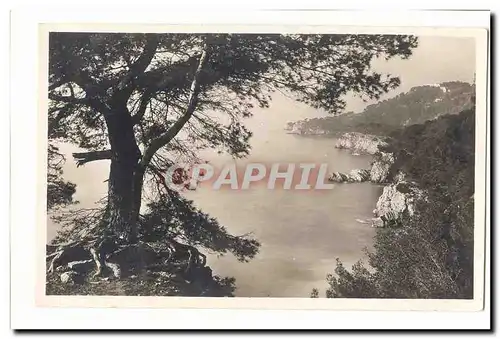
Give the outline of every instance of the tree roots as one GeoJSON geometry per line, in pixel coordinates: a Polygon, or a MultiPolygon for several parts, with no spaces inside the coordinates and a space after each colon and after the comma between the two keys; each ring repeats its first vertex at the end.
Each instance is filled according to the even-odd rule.
{"type": "MultiPolygon", "coordinates": [[[[107,278],[120,279],[126,277],[143,274],[147,272],[157,272],[154,274],[176,274],[188,282],[212,281],[212,275],[211,268],[205,266],[204,262],[200,266],[200,261],[191,259],[191,255],[184,258],[179,255],[172,256],[171,250],[164,248],[161,243],[153,244],[142,242],[120,246],[115,246],[112,251],[108,251],[100,245],[104,242],[95,240],[91,242],[74,242],[69,244],[58,246],[51,245],[47,246],[47,273],[61,273],[60,279],[63,283],[78,284],[88,279],[107,278]],[[172,260],[175,256],[176,261],[172,260]]],[[[194,247],[193,252],[199,253],[194,247]]]]}

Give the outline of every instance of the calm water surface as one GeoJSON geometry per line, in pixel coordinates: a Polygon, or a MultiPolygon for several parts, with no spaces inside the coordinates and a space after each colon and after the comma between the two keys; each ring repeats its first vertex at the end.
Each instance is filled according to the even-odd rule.
{"type": "MultiPolygon", "coordinates": [[[[215,217],[233,234],[238,235],[251,232],[262,244],[259,254],[250,263],[239,263],[233,256],[209,257],[209,264],[217,275],[236,277],[237,288],[236,295],[242,297],[308,297],[313,287],[323,290],[326,286],[326,274],[333,272],[337,256],[348,266],[364,258],[363,249],[372,247],[374,231],[369,225],[359,223],[355,219],[369,219],[382,188],[368,183],[356,184],[337,184],[333,189],[324,191],[268,190],[265,185],[251,186],[248,191],[212,190],[210,186],[201,186],[198,190],[189,192],[188,197],[194,200],[198,207],[215,217]]],[[[368,168],[372,157],[352,155],[348,152],[334,148],[335,139],[309,138],[281,133],[273,135],[273,142],[263,142],[254,148],[247,162],[301,162],[328,163],[330,171],[348,171],[355,168],[368,168]]],[[[214,156],[213,163],[222,165],[233,160],[214,156]]]]}

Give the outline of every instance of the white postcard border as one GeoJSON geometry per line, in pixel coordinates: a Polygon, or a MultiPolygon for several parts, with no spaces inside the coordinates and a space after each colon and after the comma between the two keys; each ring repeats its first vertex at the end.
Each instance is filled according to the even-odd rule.
{"type": "MultiPolygon", "coordinates": [[[[37,167],[42,170],[37,173],[28,173],[24,180],[16,180],[24,171],[14,165],[23,163],[17,158],[22,146],[15,140],[16,121],[13,121],[13,139],[11,152],[13,157],[12,204],[13,211],[12,220],[12,247],[12,288],[17,294],[15,300],[19,300],[19,294],[25,294],[23,300],[30,299],[29,286],[35,281],[23,281],[29,277],[43,283],[37,285],[36,301],[38,306],[82,307],[179,308],[236,308],[255,309],[378,310],[445,310],[462,311],[479,310],[483,308],[484,276],[484,251],[487,240],[484,227],[475,227],[475,300],[415,300],[335,299],[283,298],[214,298],[154,297],[112,297],[46,296],[40,293],[44,288],[45,270],[44,258],[40,253],[45,253],[45,204],[40,202],[41,197],[45,198],[45,165],[46,139],[44,134],[46,130],[46,121],[42,113],[46,106],[46,79],[40,76],[34,84],[29,84],[23,88],[28,93],[36,93],[41,100],[33,105],[32,101],[22,107],[27,116],[31,114],[28,110],[39,107],[40,111],[34,115],[38,120],[38,124],[29,128],[35,133],[26,138],[27,144],[39,145],[28,150],[23,149],[23,156],[28,157],[29,151],[32,159],[38,159],[39,162],[27,161],[33,165],[28,171],[34,171],[37,167]],[[25,214],[29,209],[26,205],[20,206],[22,199],[18,194],[21,187],[29,187],[38,187],[38,194],[23,201],[37,206],[37,218],[30,218],[25,214]],[[22,244],[31,241],[37,244],[36,251],[27,251],[21,253],[22,244]],[[36,278],[29,264],[34,258],[38,258],[37,263],[36,278]],[[35,229],[36,223],[37,237],[29,236],[35,229]],[[25,266],[18,266],[22,262],[27,262],[25,266]],[[29,221],[24,225],[20,221],[29,221]]],[[[385,18],[384,25],[371,26],[370,19],[363,23],[363,27],[318,26],[322,19],[315,20],[316,26],[308,26],[306,22],[286,27],[291,31],[336,33],[354,31],[368,33],[407,33],[471,36],[475,37],[477,42],[476,73],[477,100],[476,127],[476,166],[475,225],[485,225],[486,155],[488,108],[487,94],[488,75],[487,32],[483,29],[452,29],[439,27],[435,24],[425,28],[407,27],[401,28],[382,27],[393,23],[385,18]]],[[[182,26],[167,26],[171,31],[177,29],[184,31],[206,31],[207,26],[186,25],[182,26]]],[[[283,31],[283,27],[253,25],[252,31],[283,31]]],[[[83,26],[79,25],[59,23],[56,30],[81,30],[83,26]]],[[[335,11],[333,17],[341,15],[343,20],[351,18],[360,12],[343,12],[335,11]]],[[[148,31],[165,30],[165,26],[148,25],[141,28],[148,31]]],[[[46,69],[36,69],[38,64],[25,66],[37,74],[46,74],[46,69]]],[[[17,37],[13,42],[13,64],[17,63],[14,56],[21,51],[15,44],[19,41],[17,37]]],[[[13,98],[22,98],[20,90],[13,87],[13,98]]],[[[19,114],[19,108],[12,106],[12,115],[19,114]]],[[[50,21],[37,19],[31,26],[50,21]]],[[[46,24],[39,27],[54,29],[54,24],[46,24]]],[[[14,71],[13,84],[20,83],[14,71]]],[[[122,30],[126,26],[114,26],[113,30],[122,30]]],[[[137,27],[126,25],[129,30],[137,31],[137,27]]],[[[177,16],[175,21],[171,16],[169,22],[174,22],[182,17],[177,16]]],[[[58,22],[67,22],[69,17],[65,17],[58,22]]],[[[227,31],[228,26],[218,27],[223,31],[227,31]]],[[[15,22],[19,30],[22,20],[15,22]]],[[[286,13],[279,13],[280,18],[286,17],[286,13]]],[[[230,31],[237,31],[244,26],[240,26],[230,31]]],[[[22,33],[13,31],[13,36],[22,33]]],[[[306,20],[314,17],[308,14],[306,20]]],[[[277,12],[273,12],[277,21],[277,12]]],[[[32,19],[41,16],[33,15],[32,19]]]]}

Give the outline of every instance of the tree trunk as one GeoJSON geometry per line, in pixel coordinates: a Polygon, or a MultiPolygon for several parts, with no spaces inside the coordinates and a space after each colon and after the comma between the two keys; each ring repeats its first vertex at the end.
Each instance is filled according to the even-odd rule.
{"type": "Polygon", "coordinates": [[[140,167],[139,162],[141,154],[135,139],[132,120],[127,111],[122,114],[112,114],[108,116],[106,120],[108,129],[112,155],[111,159],[110,172],[108,184],[108,196],[107,217],[108,227],[110,231],[121,239],[129,243],[135,243],[137,240],[137,220],[140,207],[140,201],[142,190],[142,183],[144,171],[140,167]]]}
{"type": "Polygon", "coordinates": [[[120,159],[116,160],[112,159],[109,179],[108,196],[108,218],[109,226],[113,233],[122,239],[132,243],[136,241],[137,232],[135,225],[136,221],[133,217],[134,213],[134,176],[136,164],[120,159]]]}
{"type": "Polygon", "coordinates": [[[200,77],[208,59],[208,45],[205,45],[192,84],[187,108],[185,113],[169,130],[153,140],[145,151],[143,162],[139,161],[142,156],[135,139],[133,118],[127,108],[127,101],[131,93],[121,89],[114,94],[109,103],[112,108],[105,117],[111,146],[111,163],[108,192],[108,218],[111,230],[122,239],[132,243],[137,242],[138,232],[137,227],[141,204],[143,179],[147,164],[151,161],[152,157],[159,149],[172,140],[192,116],[196,107],[200,90],[200,77]]]}

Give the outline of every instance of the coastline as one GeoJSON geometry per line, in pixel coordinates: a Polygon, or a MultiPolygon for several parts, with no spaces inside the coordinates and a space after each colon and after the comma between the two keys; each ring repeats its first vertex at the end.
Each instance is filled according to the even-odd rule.
{"type": "Polygon", "coordinates": [[[415,212],[415,206],[418,200],[423,198],[423,193],[414,182],[406,180],[406,174],[394,168],[395,158],[392,153],[383,150],[388,144],[385,137],[355,132],[346,132],[339,135],[327,134],[297,134],[302,137],[324,137],[327,135],[331,138],[336,138],[335,148],[348,151],[355,155],[371,155],[373,159],[369,168],[354,169],[347,173],[339,172],[334,172],[330,174],[329,181],[332,182],[350,184],[368,182],[383,187],[382,191],[375,204],[372,218],[367,220],[356,219],[357,222],[364,224],[371,224],[371,227],[381,228],[388,227],[399,224],[404,215],[413,216],[415,212]]]}

